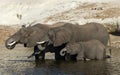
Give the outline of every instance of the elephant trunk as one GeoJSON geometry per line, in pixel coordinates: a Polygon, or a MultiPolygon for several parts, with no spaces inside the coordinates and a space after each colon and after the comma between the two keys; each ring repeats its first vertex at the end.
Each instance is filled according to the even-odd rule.
{"type": "Polygon", "coordinates": [[[61,56],[65,56],[67,49],[65,48],[61,50],[60,53],[61,56]]]}
{"type": "Polygon", "coordinates": [[[10,39],[6,40],[5,45],[7,49],[12,49],[16,46],[17,42],[18,41],[13,40],[15,39],[9,38],[10,39]]]}

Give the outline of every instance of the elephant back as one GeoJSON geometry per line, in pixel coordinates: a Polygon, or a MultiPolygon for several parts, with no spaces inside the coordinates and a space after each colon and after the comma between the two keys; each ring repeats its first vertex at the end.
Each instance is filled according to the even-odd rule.
{"type": "Polygon", "coordinates": [[[94,39],[101,41],[106,47],[109,39],[110,39],[109,34],[107,31],[107,30],[102,24],[91,22],[93,23],[88,23],[79,27],[76,27],[74,31],[73,30],[73,34],[74,38],[73,36],[74,40],[72,40],[76,42],[81,41],[88,41],[94,39]]]}

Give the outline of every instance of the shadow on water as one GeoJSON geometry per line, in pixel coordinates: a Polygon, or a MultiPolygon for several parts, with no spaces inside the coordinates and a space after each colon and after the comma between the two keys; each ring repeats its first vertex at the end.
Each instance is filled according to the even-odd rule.
{"type": "Polygon", "coordinates": [[[26,69],[26,71],[24,73],[28,75],[32,74],[33,75],[110,75],[108,71],[107,70],[107,65],[106,61],[88,61],[86,62],[82,61],[74,62],[76,61],[71,62],[59,61],[54,61],[46,60],[48,61],[40,62],[38,63],[37,61],[36,66],[35,64],[34,68],[26,69]]]}
{"type": "Polygon", "coordinates": [[[76,61],[78,62],[74,61],[69,62],[61,61],[47,60],[45,61],[37,62],[25,60],[10,60],[6,62],[10,64],[11,65],[6,66],[6,68],[4,67],[0,67],[5,69],[4,70],[3,73],[0,73],[6,75],[6,74],[13,75],[110,75],[108,69],[108,65],[110,64],[106,63],[108,62],[104,60],[102,61],[93,61],[95,60],[89,61],[85,61],[87,62],[81,61],[76,61]]]}

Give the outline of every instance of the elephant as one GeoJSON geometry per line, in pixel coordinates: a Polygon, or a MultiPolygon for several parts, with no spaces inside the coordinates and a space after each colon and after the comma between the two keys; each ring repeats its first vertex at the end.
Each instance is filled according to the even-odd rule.
{"type": "MultiPolygon", "coordinates": [[[[45,36],[41,39],[39,39],[41,40],[37,43],[42,44],[46,42],[49,44],[47,45],[51,44],[55,47],[62,46],[60,45],[66,44],[66,45],[71,43],[78,42],[83,42],[88,41],[94,39],[99,40],[106,48],[109,40],[110,42],[110,38],[109,33],[108,33],[106,28],[102,25],[98,23],[92,22],[90,23],[88,23],[84,25],[79,25],[75,24],[67,23],[62,26],[53,28],[50,29],[45,36]]],[[[63,55],[64,57],[65,53],[64,51],[60,51],[59,53],[62,57],[63,55]]]]}
{"type": "MultiPolygon", "coordinates": [[[[66,46],[66,44],[74,42],[85,41],[87,41],[91,39],[95,39],[100,40],[106,47],[109,39],[109,35],[107,31],[104,26],[98,23],[93,23],[95,22],[88,23],[84,25],[80,25],[74,24],[63,22],[58,22],[52,25],[41,24],[39,23],[32,26],[26,27],[22,27],[19,31],[14,34],[9,38],[7,39],[5,44],[7,49],[13,49],[18,43],[22,44],[26,47],[34,47],[35,50],[37,46],[36,47],[37,43],[35,42],[40,42],[40,46],[41,45],[45,43],[49,43],[44,47],[45,49],[41,51],[43,54],[43,55],[50,50],[52,50],[49,52],[55,52],[55,59],[64,59],[64,56],[62,56],[59,54],[63,52],[60,51],[66,46]]],[[[40,57],[35,57],[38,58],[40,57]]],[[[44,59],[44,56],[43,57],[44,59]]]]}
{"type": "Polygon", "coordinates": [[[48,32],[43,38],[39,40],[39,44],[40,42],[41,44],[45,42],[49,42],[51,44],[56,47],[61,45],[65,43],[69,43],[83,41],[87,41],[93,39],[95,39],[101,41],[106,47],[110,38],[109,33],[108,33],[106,28],[102,25],[98,23],[90,22],[92,23],[88,23],[84,25],[76,25],[69,23],[64,24],[64,25],[59,27],[51,28],[48,32]]]}
{"type": "Polygon", "coordinates": [[[69,44],[64,48],[64,52],[66,49],[66,54],[65,58],[66,60],[70,60],[70,55],[74,55],[77,54],[76,59],[77,60],[84,60],[88,59],[93,60],[102,60],[106,58],[110,58],[110,56],[108,55],[106,55],[106,49],[105,51],[106,48],[103,43],[102,43],[98,40],[93,40],[95,39],[84,42],[77,42],[69,44]]]}
{"type": "MultiPolygon", "coordinates": [[[[44,37],[45,34],[52,28],[61,26],[65,24],[67,22],[58,22],[56,23],[55,23],[51,25],[38,23],[34,25],[26,27],[25,26],[21,26],[23,27],[21,28],[15,33],[6,40],[5,44],[6,48],[12,50],[10,49],[14,49],[17,44],[23,44],[25,48],[26,47],[34,47],[34,55],[33,53],[34,56],[35,54],[36,61],[37,60],[40,58],[38,56],[41,54],[42,54],[43,57],[41,58],[44,59],[44,54],[45,56],[44,51],[40,51],[43,52],[39,54],[36,53],[35,52],[36,52],[40,53],[38,52],[39,50],[39,48],[37,48],[38,46],[36,42],[37,42],[43,37],[44,37]],[[35,53],[36,54],[37,54],[36,56],[35,53]]],[[[53,49],[53,52],[55,48],[56,50],[56,56],[55,54],[56,58],[57,59],[61,59],[59,56],[57,51],[59,51],[66,46],[65,45],[64,43],[63,45],[62,45],[58,47],[53,47],[53,45],[50,45],[45,48],[40,49],[40,50],[45,49],[45,51],[49,49],[53,49]]],[[[39,46],[41,46],[40,44],[39,46]]]]}
{"type": "Polygon", "coordinates": [[[33,26],[24,27],[26,26],[24,26],[21,28],[14,34],[7,39],[5,45],[7,49],[12,49],[18,44],[22,44],[26,47],[32,47],[36,45],[36,43],[35,42],[39,40],[37,39],[39,39],[45,34],[48,29],[49,31],[49,27],[43,24],[37,24],[33,26]],[[32,38],[31,41],[28,41],[28,38],[32,38]],[[41,35],[38,35],[39,34],[41,35]],[[34,37],[35,36],[37,37],[34,37]]]}

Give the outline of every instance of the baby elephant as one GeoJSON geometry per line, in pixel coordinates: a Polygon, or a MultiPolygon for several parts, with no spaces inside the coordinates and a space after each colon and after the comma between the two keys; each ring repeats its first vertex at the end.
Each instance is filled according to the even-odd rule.
{"type": "Polygon", "coordinates": [[[111,56],[106,56],[105,46],[99,41],[97,40],[89,40],[91,41],[84,42],[80,42],[68,44],[64,49],[66,49],[66,54],[65,58],[66,60],[70,60],[70,57],[69,56],[77,54],[76,59],[79,60],[81,60],[92,59],[90,60],[94,59],[99,60],[104,59],[108,57],[109,57],[111,56]]]}

